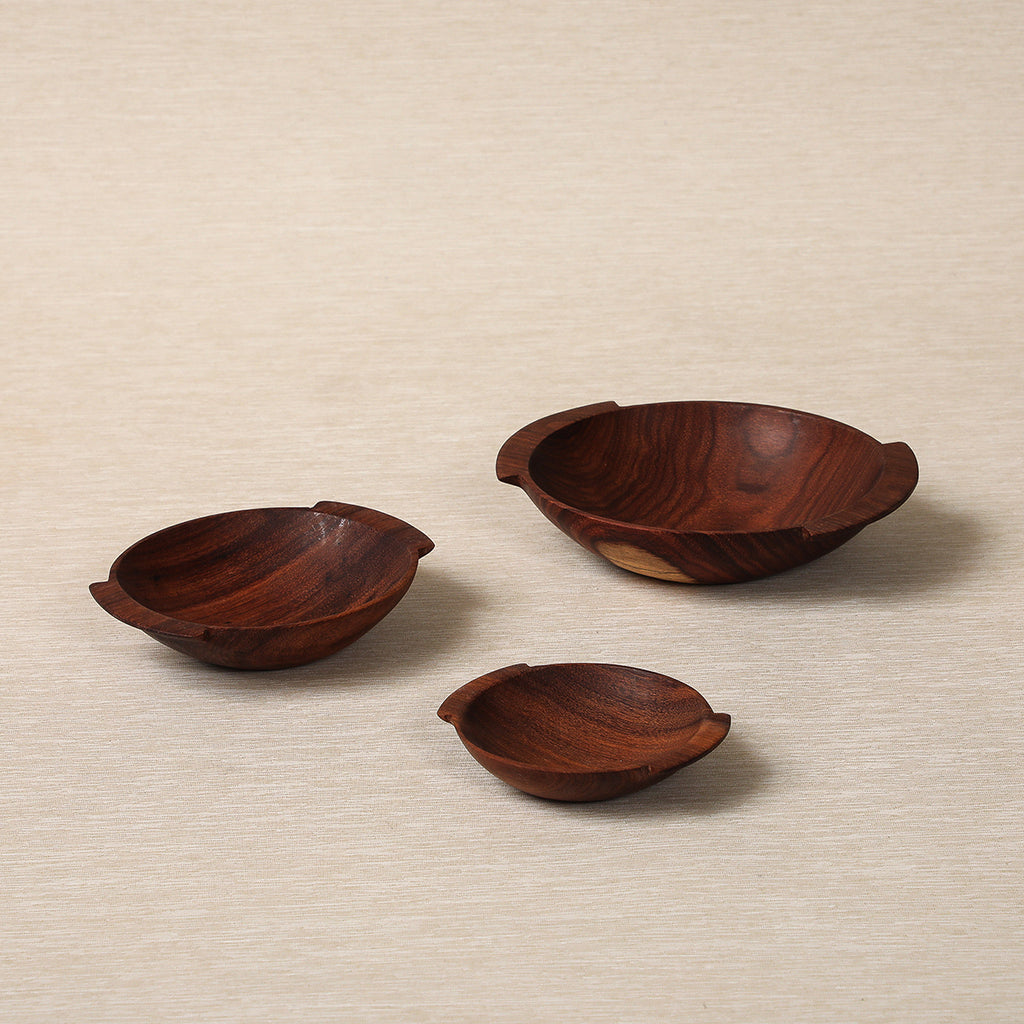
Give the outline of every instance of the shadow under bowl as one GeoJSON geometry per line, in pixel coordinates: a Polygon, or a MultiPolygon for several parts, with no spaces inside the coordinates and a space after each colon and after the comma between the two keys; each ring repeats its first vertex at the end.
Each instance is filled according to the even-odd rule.
{"type": "Polygon", "coordinates": [[[729,732],[730,716],[713,712],[706,700],[693,688],[667,676],[627,666],[586,663],[566,663],[540,666],[515,665],[481,676],[452,693],[439,708],[438,716],[452,724],[469,753],[492,774],[524,792],[547,799],[580,802],[611,799],[653,785],[713,750],[729,732]]]}
{"type": "Polygon", "coordinates": [[[738,582],[772,575],[820,557],[850,539],[867,525],[891,513],[911,495],[919,476],[914,452],[904,442],[881,443],[861,431],[825,417],[779,407],[744,403],[691,401],[627,406],[607,402],[554,414],[523,427],[503,444],[495,464],[499,480],[521,487],[549,520],[580,544],[618,566],[640,574],[679,582],[709,584],[738,582]]]}
{"type": "Polygon", "coordinates": [[[409,524],[381,512],[354,505],[326,501],[309,508],[267,508],[226,512],[175,525],[136,542],[114,561],[108,579],[89,587],[97,602],[114,617],[141,630],[167,646],[208,663],[239,669],[280,669],[304,664],[332,654],[356,640],[393,609],[410,587],[420,558],[434,548],[432,541],[409,524]]]}

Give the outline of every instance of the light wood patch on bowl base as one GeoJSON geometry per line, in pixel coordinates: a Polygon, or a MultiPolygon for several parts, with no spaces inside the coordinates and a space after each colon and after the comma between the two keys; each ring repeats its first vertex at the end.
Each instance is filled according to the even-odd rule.
{"type": "Polygon", "coordinates": [[[616,565],[629,571],[651,577],[677,582],[696,584],[697,581],[683,573],[670,563],[650,553],[624,542],[601,541],[596,544],[597,552],[616,565]]]}

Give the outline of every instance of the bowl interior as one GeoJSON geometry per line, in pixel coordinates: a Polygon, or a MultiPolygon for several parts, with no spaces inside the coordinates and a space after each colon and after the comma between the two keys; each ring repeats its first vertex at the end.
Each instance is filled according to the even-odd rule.
{"type": "Polygon", "coordinates": [[[383,596],[401,583],[415,559],[383,532],[355,521],[301,507],[238,511],[212,516],[171,527],[139,542],[123,555],[117,568],[117,578],[124,590],[139,603],[175,618],[207,625],[244,627],[295,623],[328,617],[383,596]]]}
{"type": "Polygon", "coordinates": [[[556,431],[537,446],[530,460],[530,474],[540,488],[565,505],[610,519],[647,526],[710,532],[757,532],[797,526],[841,510],[868,491],[883,469],[882,445],[866,434],[840,423],[817,416],[779,408],[736,403],[684,402],[627,407],[602,413],[556,431]]]}
{"type": "Polygon", "coordinates": [[[638,669],[600,665],[553,665],[524,669],[520,675],[500,681],[479,695],[463,713],[459,731],[480,749],[522,763],[561,771],[616,770],[633,767],[671,755],[712,709],[694,689],[674,679],[638,669]]]}

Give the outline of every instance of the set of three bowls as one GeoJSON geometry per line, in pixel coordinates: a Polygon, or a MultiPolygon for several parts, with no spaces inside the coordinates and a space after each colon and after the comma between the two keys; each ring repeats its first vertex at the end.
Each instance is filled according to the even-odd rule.
{"type": "MultiPolygon", "coordinates": [[[[750,403],[689,401],[628,406],[607,402],[550,415],[518,430],[498,451],[497,478],[522,488],[547,518],[578,543],[625,570],[694,585],[737,583],[780,573],[826,554],[901,505],[917,485],[915,454],[902,441],[885,444],[852,427],[818,415],[750,403]]],[[[171,648],[212,664],[248,670],[290,668],[328,656],[357,640],[395,607],[411,586],[420,559],[435,546],[427,536],[401,519],[357,505],[324,500],[309,508],[262,508],[216,514],[173,526],[138,541],[113,561],[108,579],[89,588],[104,610],[171,648]]],[[[713,750],[729,732],[729,715],[716,714],[696,689],[670,677],[626,666],[570,663],[503,668],[467,683],[444,700],[437,714],[454,725],[465,747],[489,772],[537,797],[576,801],[608,799],[649,786],[713,750]]]]}

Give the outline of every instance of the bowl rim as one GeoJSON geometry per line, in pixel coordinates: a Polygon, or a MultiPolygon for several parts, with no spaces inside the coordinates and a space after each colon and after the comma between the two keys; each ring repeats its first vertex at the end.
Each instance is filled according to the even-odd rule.
{"type": "Polygon", "coordinates": [[[610,777],[639,772],[655,774],[689,765],[714,750],[725,738],[731,728],[731,715],[724,713],[714,712],[707,700],[692,686],[663,673],[620,664],[597,662],[558,662],[541,665],[515,664],[487,673],[465,684],[449,695],[438,709],[438,717],[452,725],[464,745],[473,753],[478,751],[486,759],[511,768],[563,778],[582,776],[610,777]],[[709,742],[694,756],[681,755],[678,751],[663,758],[647,758],[609,768],[589,767],[557,768],[511,758],[488,750],[467,737],[462,728],[463,717],[478,697],[493,688],[530,673],[558,668],[612,669],[664,680],[685,687],[703,703],[705,713],[694,720],[694,731],[687,735],[691,739],[703,732],[709,733],[709,742]]]}
{"type": "Polygon", "coordinates": [[[583,517],[589,521],[642,535],[666,535],[682,537],[754,537],[794,535],[805,541],[851,528],[861,528],[893,512],[909,498],[919,480],[919,467],[913,450],[904,441],[881,442],[866,432],[837,419],[784,406],[742,401],[693,399],[620,405],[614,401],[599,402],[551,414],[523,426],[507,439],[499,450],[495,467],[498,480],[522,488],[537,504],[537,497],[553,507],[583,517]],[[584,510],[555,496],[538,484],[529,466],[537,449],[557,431],[596,416],[635,409],[679,405],[694,405],[764,409],[840,426],[868,440],[881,453],[882,465],[870,488],[846,506],[830,514],[806,521],[764,530],[736,529],[726,530],[682,529],[666,525],[649,525],[615,518],[584,510]]]}
{"type": "Polygon", "coordinates": [[[166,526],[139,539],[119,554],[111,565],[107,579],[90,585],[89,589],[98,603],[112,616],[139,629],[181,639],[206,640],[218,633],[258,633],[311,627],[337,621],[387,602],[397,592],[401,594],[410,586],[418,568],[419,559],[431,551],[435,545],[430,538],[403,520],[369,507],[330,501],[323,501],[311,506],[268,506],[229,510],[197,517],[166,526]],[[330,614],[304,619],[244,625],[229,625],[204,622],[170,615],[138,600],[124,588],[118,576],[122,564],[139,547],[166,533],[181,527],[254,512],[275,512],[279,511],[329,514],[358,523],[378,533],[404,540],[410,563],[406,571],[383,593],[374,598],[350,604],[330,614]]]}

